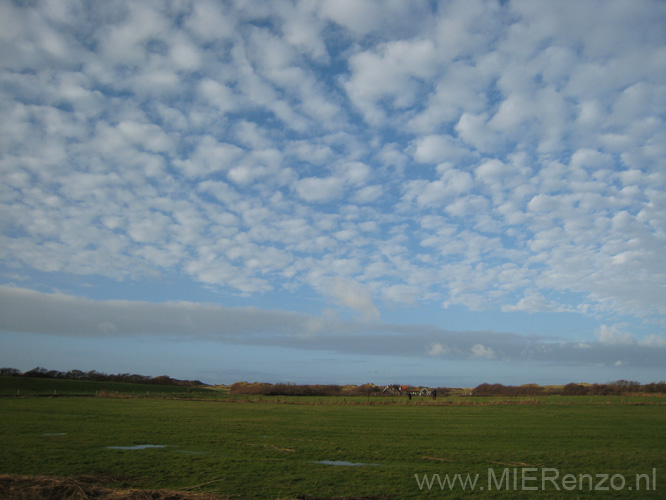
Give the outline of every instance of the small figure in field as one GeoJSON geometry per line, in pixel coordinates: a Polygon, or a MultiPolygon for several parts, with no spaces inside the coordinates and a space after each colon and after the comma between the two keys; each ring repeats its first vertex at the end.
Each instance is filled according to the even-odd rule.
{"type": "Polygon", "coordinates": [[[409,401],[410,400],[412,399],[412,395],[410,391],[408,394],[409,401]]]}
{"type": "Polygon", "coordinates": [[[433,389],[432,394],[433,400],[436,400],[437,396],[437,392],[436,389],[433,389]]]}

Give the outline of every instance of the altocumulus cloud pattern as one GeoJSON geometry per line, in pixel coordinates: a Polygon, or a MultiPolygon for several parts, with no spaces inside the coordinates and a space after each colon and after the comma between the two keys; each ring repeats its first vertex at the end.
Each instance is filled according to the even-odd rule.
{"type": "MultiPolygon", "coordinates": [[[[278,346],[311,356],[325,351],[342,365],[348,356],[376,356],[372,369],[357,376],[383,373],[392,356],[421,360],[423,373],[434,376],[446,360],[480,364],[506,361],[645,368],[650,382],[664,366],[666,308],[666,3],[655,1],[344,1],[198,1],[8,2],[0,3],[0,190],[3,322],[7,346],[17,346],[22,335],[43,334],[94,338],[150,336],[184,337],[254,347],[260,358],[278,346]],[[55,316],[34,318],[36,303],[55,316]],[[143,291],[122,302],[130,284],[143,291]],[[171,295],[163,290],[170,279],[180,284],[171,295]]],[[[278,368],[256,376],[292,376],[278,368]]]]}

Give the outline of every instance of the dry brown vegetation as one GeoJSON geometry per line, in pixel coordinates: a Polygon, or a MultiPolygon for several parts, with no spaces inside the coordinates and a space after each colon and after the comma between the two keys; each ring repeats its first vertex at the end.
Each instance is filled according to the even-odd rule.
{"type": "MultiPolygon", "coordinates": [[[[167,490],[153,490],[110,488],[106,485],[115,481],[115,478],[88,475],[64,477],[46,476],[0,475],[0,497],[4,500],[227,500],[229,498],[207,493],[167,490]]],[[[308,495],[300,495],[296,500],[390,500],[389,496],[337,497],[316,497],[308,495]]]]}
{"type": "MultiPolygon", "coordinates": [[[[620,380],[603,384],[578,384],[572,383],[562,386],[542,386],[535,384],[528,384],[517,386],[484,383],[473,389],[460,390],[446,387],[435,388],[438,396],[454,395],[504,397],[561,395],[566,396],[601,396],[637,394],[666,394],[666,382],[653,383],[641,385],[637,382],[620,380]]],[[[302,385],[283,383],[276,384],[255,382],[256,383],[238,382],[230,386],[229,394],[272,396],[359,396],[382,395],[382,387],[371,384],[366,384],[358,386],[324,385],[302,385]]]]}
{"type": "Polygon", "coordinates": [[[571,383],[564,386],[540,386],[536,384],[528,384],[520,386],[507,386],[500,384],[482,384],[473,389],[473,396],[544,396],[551,395],[574,396],[618,396],[632,394],[661,394],[666,393],[666,383],[664,382],[646,384],[642,385],[637,382],[621,380],[604,384],[579,384],[571,383]]]}
{"type": "Polygon", "coordinates": [[[230,394],[256,395],[271,396],[366,396],[379,393],[382,388],[371,384],[366,384],[358,386],[324,385],[299,385],[287,383],[269,384],[271,383],[258,383],[238,382],[231,385],[230,394]]]}
{"type": "Polygon", "coordinates": [[[0,498],[7,500],[130,500],[226,500],[227,497],[222,497],[207,493],[166,490],[152,490],[109,488],[108,484],[114,482],[113,478],[89,475],[64,477],[47,476],[0,475],[0,498]]]}

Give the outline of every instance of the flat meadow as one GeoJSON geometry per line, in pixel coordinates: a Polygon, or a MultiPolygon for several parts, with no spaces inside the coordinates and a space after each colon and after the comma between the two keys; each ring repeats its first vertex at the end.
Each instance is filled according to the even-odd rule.
{"type": "Polygon", "coordinates": [[[294,398],[198,399],[155,397],[1,397],[0,401],[0,474],[73,476],[90,475],[104,476],[112,487],[213,492],[222,498],[265,499],[355,497],[388,497],[396,499],[449,498],[590,498],[601,493],[608,498],[666,498],[666,406],[662,404],[628,404],[623,400],[574,403],[576,398],[541,404],[453,404],[443,401],[378,398],[294,398]]]}

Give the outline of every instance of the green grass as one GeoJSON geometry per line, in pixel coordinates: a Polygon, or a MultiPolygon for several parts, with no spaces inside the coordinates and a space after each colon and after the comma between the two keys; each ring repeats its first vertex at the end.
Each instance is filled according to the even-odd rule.
{"type": "MultiPolygon", "coordinates": [[[[286,404],[174,400],[170,399],[64,398],[0,398],[0,473],[71,475],[82,474],[110,474],[118,476],[118,485],[147,488],[200,489],[243,499],[293,498],[303,494],[325,497],[351,495],[391,495],[397,499],[477,497],[481,494],[457,487],[452,491],[420,491],[414,474],[480,474],[479,485],[486,486],[489,467],[499,479],[506,467],[558,468],[562,473],[623,474],[632,486],[636,474],[650,473],[657,467],[657,491],[641,492],[640,498],[666,498],[666,479],[662,465],[666,462],[666,405],[492,405],[286,404]],[[139,450],[110,450],[107,446],[129,446],[143,444],[167,445],[163,448],[139,450]],[[314,463],[321,460],[346,461],[378,465],[342,467],[314,463]]],[[[551,487],[542,492],[483,491],[483,498],[592,498],[598,491],[556,491],[551,487]]],[[[607,498],[635,498],[636,491],[604,491],[607,498]]]]}

